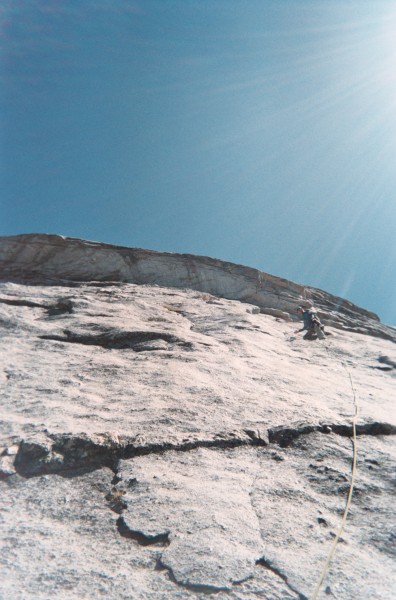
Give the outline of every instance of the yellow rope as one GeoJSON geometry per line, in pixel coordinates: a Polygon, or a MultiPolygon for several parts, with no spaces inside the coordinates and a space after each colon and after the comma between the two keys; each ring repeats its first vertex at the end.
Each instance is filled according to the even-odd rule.
{"type": "Polygon", "coordinates": [[[353,393],[355,413],[352,419],[353,441],[353,457],[351,478],[351,482],[347,501],[341,525],[335,538],[323,568],[315,590],[309,600],[317,600],[323,582],[335,553],[338,542],[343,532],[351,502],[355,480],[356,473],[357,455],[356,423],[358,410],[355,392],[351,375],[345,364],[342,363],[348,373],[353,393]]]}

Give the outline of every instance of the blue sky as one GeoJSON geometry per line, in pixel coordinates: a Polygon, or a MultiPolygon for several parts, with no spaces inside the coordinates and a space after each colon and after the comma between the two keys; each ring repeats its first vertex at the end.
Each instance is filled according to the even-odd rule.
{"type": "Polygon", "coordinates": [[[4,0],[1,9],[1,167],[0,236],[32,232],[55,233],[128,246],[206,255],[244,264],[345,297],[379,315],[382,321],[396,325],[396,1],[339,0],[4,0]]]}

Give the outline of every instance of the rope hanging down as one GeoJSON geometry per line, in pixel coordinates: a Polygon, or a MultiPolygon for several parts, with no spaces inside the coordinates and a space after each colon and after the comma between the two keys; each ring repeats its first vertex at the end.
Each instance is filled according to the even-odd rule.
{"type": "Polygon", "coordinates": [[[344,362],[341,363],[346,370],[348,374],[350,381],[353,394],[354,406],[355,413],[352,419],[353,445],[353,457],[351,478],[351,482],[347,501],[341,525],[335,538],[323,568],[318,582],[314,592],[310,598],[310,600],[317,600],[323,582],[335,553],[338,542],[344,530],[351,502],[355,480],[356,475],[357,455],[356,423],[358,413],[358,409],[355,390],[353,384],[352,376],[344,362]]]}

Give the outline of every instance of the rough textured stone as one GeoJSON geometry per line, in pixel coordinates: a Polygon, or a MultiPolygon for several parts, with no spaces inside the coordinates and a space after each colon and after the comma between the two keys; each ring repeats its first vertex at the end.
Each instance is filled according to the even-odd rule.
{"type": "Polygon", "coordinates": [[[66,281],[121,281],[140,284],[155,284],[180,288],[188,288],[230,299],[236,299],[256,305],[266,314],[288,319],[298,304],[309,298],[315,304],[326,323],[335,327],[378,336],[396,341],[396,332],[392,329],[382,325],[376,315],[345,300],[318,289],[294,283],[251,268],[207,257],[201,257],[185,254],[163,253],[140,249],[123,247],[54,235],[30,234],[0,238],[0,271],[3,277],[29,281],[33,279],[51,283],[66,281]]]}
{"type": "Polygon", "coordinates": [[[170,545],[162,554],[161,563],[171,570],[173,577],[182,585],[192,588],[207,587],[215,589],[230,589],[233,584],[251,577],[262,547],[258,521],[251,504],[250,495],[256,472],[248,455],[239,454],[239,460],[234,461],[234,455],[228,451],[200,449],[188,452],[169,452],[154,458],[150,456],[128,461],[123,461],[117,474],[121,479],[118,488],[125,491],[123,521],[128,530],[138,532],[146,537],[167,536],[170,545]],[[124,480],[135,483],[129,488],[125,488],[124,480]]]}
{"type": "MultiPolygon", "coordinates": [[[[249,305],[245,293],[259,272],[209,259],[152,253],[48,236],[22,236],[0,240],[3,281],[0,285],[0,392],[2,400],[0,438],[0,513],[2,536],[0,558],[0,596],[17,600],[74,599],[215,598],[219,600],[265,598],[274,600],[310,598],[342,520],[351,479],[353,418],[357,407],[357,474],[349,517],[319,597],[392,599],[396,585],[394,484],[396,416],[394,409],[396,352],[391,329],[379,324],[371,314],[345,303],[338,316],[344,328],[353,322],[361,333],[326,327],[331,335],[322,341],[307,341],[293,332],[297,325],[271,310],[287,312],[304,288],[268,275],[278,298],[277,308],[260,292],[249,305]],[[136,282],[97,281],[122,275],[136,282]],[[221,298],[220,291],[244,300],[221,298]]],[[[331,297],[323,292],[323,306],[332,306],[331,297]]]]}

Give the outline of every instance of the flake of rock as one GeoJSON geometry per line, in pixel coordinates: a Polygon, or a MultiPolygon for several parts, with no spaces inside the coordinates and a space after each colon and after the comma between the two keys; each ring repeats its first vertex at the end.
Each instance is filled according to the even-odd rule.
{"type": "Polygon", "coordinates": [[[255,473],[254,465],[249,452],[239,452],[237,462],[233,451],[199,449],[186,453],[170,452],[155,458],[149,456],[121,462],[117,475],[121,480],[116,486],[124,490],[124,481],[136,480],[136,484],[122,496],[126,506],[122,519],[125,528],[149,541],[166,535],[170,543],[161,556],[161,563],[171,571],[172,575],[180,585],[193,589],[229,589],[237,582],[252,576],[262,548],[258,522],[250,500],[255,473]]]}

